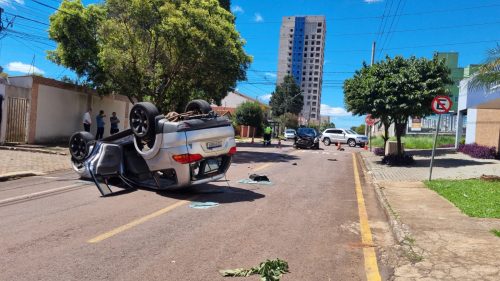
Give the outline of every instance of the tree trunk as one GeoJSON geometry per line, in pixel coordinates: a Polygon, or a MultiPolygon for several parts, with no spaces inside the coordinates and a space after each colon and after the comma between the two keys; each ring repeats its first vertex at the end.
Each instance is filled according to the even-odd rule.
{"type": "Polygon", "coordinates": [[[406,121],[401,123],[397,121],[395,123],[395,127],[397,143],[397,152],[398,156],[402,156],[402,149],[401,138],[406,128],[406,121]]]}
{"type": "Polygon", "coordinates": [[[382,124],[383,122],[384,130],[384,134],[383,138],[384,142],[384,149],[385,149],[387,141],[388,141],[389,137],[389,128],[391,123],[388,121],[383,121],[382,124]]]}

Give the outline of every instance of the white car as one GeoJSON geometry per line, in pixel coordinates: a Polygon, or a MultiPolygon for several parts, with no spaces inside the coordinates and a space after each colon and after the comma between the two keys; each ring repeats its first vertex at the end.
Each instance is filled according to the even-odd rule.
{"type": "Polygon", "coordinates": [[[286,129],[284,133],[285,140],[286,139],[294,139],[296,135],[296,131],[293,129],[286,129]]]}
{"type": "Polygon", "coordinates": [[[167,116],[161,115],[153,104],[146,102],[136,103],[132,108],[130,114],[130,128],[119,133],[100,140],[94,140],[94,136],[87,132],[76,132],[70,139],[70,145],[71,160],[74,170],[83,178],[92,179],[103,196],[113,194],[109,185],[117,182],[132,188],[136,186],[162,190],[183,188],[193,185],[210,182],[223,178],[231,163],[232,157],[236,152],[236,145],[234,137],[234,130],[230,121],[225,117],[218,116],[211,108],[209,103],[203,100],[193,100],[186,107],[186,113],[167,116]]]}
{"type": "Polygon", "coordinates": [[[351,147],[356,147],[354,146],[358,145],[363,148],[368,142],[368,137],[364,135],[361,135],[351,130],[346,129],[334,128],[327,128],[322,134],[321,140],[324,144],[328,146],[332,143],[337,144],[335,143],[347,144],[351,147]]]}

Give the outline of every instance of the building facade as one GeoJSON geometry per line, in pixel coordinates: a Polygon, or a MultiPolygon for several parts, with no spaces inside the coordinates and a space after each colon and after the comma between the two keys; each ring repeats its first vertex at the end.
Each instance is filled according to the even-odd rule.
{"type": "Polygon", "coordinates": [[[326,21],[324,16],[292,16],[288,17],[283,17],[280,32],[280,42],[278,60],[278,65],[277,84],[281,84],[287,75],[291,75],[300,87],[304,97],[304,106],[299,118],[304,122],[310,122],[319,124],[321,117],[320,110],[323,76],[324,53],[326,30],[326,21]]]}

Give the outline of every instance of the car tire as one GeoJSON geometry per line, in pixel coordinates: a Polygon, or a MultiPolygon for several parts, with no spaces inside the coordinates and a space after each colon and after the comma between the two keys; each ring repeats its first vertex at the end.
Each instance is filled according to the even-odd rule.
{"type": "Polygon", "coordinates": [[[155,117],[159,115],[158,108],[154,104],[147,102],[141,102],[135,104],[132,108],[130,114],[130,120],[129,124],[134,134],[139,140],[147,142],[153,140],[155,136],[155,117]]]}
{"type": "Polygon", "coordinates": [[[94,136],[90,133],[85,131],[81,131],[73,134],[70,138],[69,145],[70,154],[75,161],[80,163],[87,157],[90,152],[90,145],[95,142],[94,136]]]}
{"type": "Polygon", "coordinates": [[[356,145],[356,141],[353,139],[349,139],[347,142],[350,148],[351,147],[355,147],[356,145]]]}
{"type": "Polygon", "coordinates": [[[199,114],[207,114],[211,112],[212,110],[211,106],[210,105],[207,101],[200,99],[196,99],[198,100],[193,100],[188,103],[185,109],[185,112],[193,111],[199,114]]]}
{"type": "Polygon", "coordinates": [[[320,142],[317,143],[313,145],[313,149],[319,150],[318,149],[320,148],[319,143],[320,142]]]}
{"type": "Polygon", "coordinates": [[[324,145],[329,146],[331,145],[331,140],[328,138],[324,138],[323,141],[324,145]]]}

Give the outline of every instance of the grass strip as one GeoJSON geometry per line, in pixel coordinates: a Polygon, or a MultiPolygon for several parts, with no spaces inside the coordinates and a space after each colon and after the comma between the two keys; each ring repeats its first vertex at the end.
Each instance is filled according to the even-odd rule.
{"type": "Polygon", "coordinates": [[[489,182],[478,179],[471,179],[467,180],[436,180],[425,182],[426,186],[435,191],[448,200],[461,210],[461,211],[469,216],[483,218],[500,218],[500,182],[489,182]]]}

